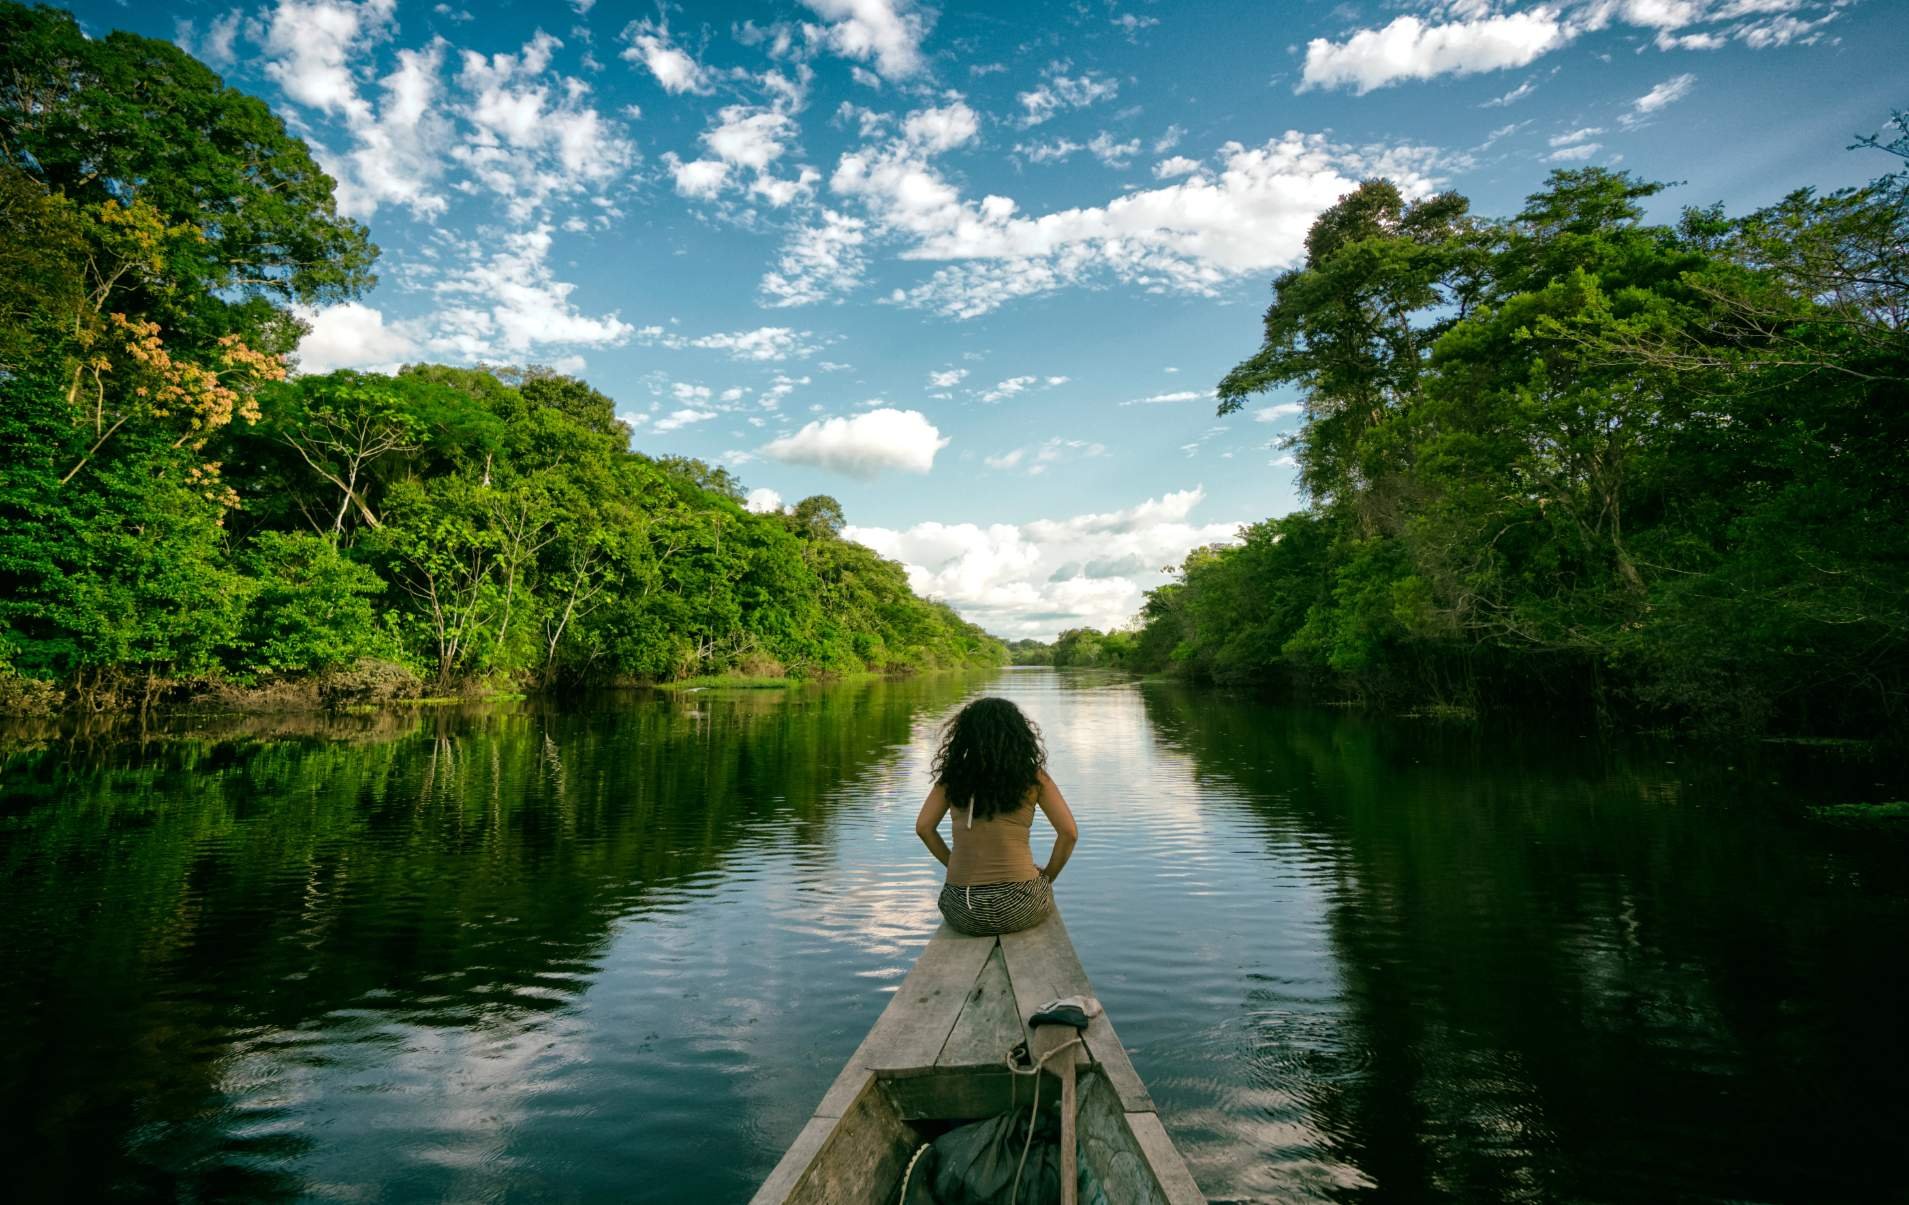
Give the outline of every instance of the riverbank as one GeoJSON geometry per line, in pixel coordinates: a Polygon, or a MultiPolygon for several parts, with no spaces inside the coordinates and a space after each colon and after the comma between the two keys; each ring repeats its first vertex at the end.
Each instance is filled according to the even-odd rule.
{"type": "MultiPolygon", "coordinates": [[[[58,727],[74,719],[103,721],[108,727],[120,721],[154,717],[187,721],[218,716],[277,716],[400,713],[418,708],[493,704],[571,696],[579,686],[573,682],[548,687],[504,677],[433,683],[398,663],[367,661],[329,674],[290,676],[249,683],[215,679],[189,679],[65,684],[0,674],[0,725],[26,723],[58,727]]],[[[891,680],[983,670],[988,666],[939,666],[827,673],[810,675],[708,674],[665,680],[631,677],[589,685],[589,690],[633,690],[680,694],[711,692],[775,693],[876,680],[891,680]]]]}

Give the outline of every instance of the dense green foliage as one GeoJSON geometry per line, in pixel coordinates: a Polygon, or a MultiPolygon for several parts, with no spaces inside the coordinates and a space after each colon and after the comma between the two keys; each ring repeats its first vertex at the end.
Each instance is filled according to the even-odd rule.
{"type": "MultiPolygon", "coordinates": [[[[480,678],[526,681],[656,679],[729,670],[796,675],[1000,662],[1002,646],[943,606],[914,597],[899,566],[840,538],[842,508],[831,498],[806,499],[789,515],[746,513],[737,484],[720,468],[635,454],[612,401],[581,382],[549,373],[414,366],[393,377],[344,373],[286,380],[287,358],[302,330],[292,305],[340,300],[368,288],[376,252],[362,227],[336,214],[330,180],[262,103],[232,90],[175,46],[122,33],[90,41],[64,12],[0,6],[0,292],[0,637],[0,676],[71,683],[92,706],[152,698],[177,684],[323,675],[363,661],[398,663],[443,685],[480,678]]],[[[0,697],[46,697],[9,687],[0,697]]]]}
{"type": "MultiPolygon", "coordinates": [[[[1221,414],[1276,386],[1297,389],[1305,421],[1289,442],[1309,507],[1244,529],[1239,544],[1197,551],[1146,604],[1135,663],[1219,681],[1270,681],[1359,697],[1471,707],[1529,701],[1637,709],[1710,726],[1902,730],[1909,719],[1909,460],[1909,172],[1826,195],[1802,188],[1774,207],[1731,220],[1718,209],[1688,209],[1675,227],[1646,224],[1639,203],[1661,188],[1609,170],[1558,171],[1512,220],[1481,221],[1453,194],[1409,203],[1386,181],[1367,183],[1317,220],[1302,265],[1278,278],[1261,349],[1220,382],[1221,414]]],[[[1909,127],[1902,137],[1880,149],[1909,154],[1909,127]]]]}

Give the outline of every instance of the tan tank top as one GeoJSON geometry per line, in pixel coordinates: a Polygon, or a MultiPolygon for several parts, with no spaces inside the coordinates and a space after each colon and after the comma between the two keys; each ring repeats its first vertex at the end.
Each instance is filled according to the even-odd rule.
{"type": "Polygon", "coordinates": [[[976,821],[970,826],[968,808],[951,807],[949,813],[954,832],[946,882],[957,886],[978,886],[986,884],[1028,881],[1040,874],[1031,855],[1030,838],[1036,806],[1035,797],[1031,792],[1028,800],[1019,810],[976,821]]]}

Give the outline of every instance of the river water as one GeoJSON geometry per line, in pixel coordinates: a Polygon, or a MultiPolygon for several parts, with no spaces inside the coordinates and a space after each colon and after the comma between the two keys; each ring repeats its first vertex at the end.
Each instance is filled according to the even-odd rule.
{"type": "Polygon", "coordinates": [[[1081,957],[1208,1196],[1227,1201],[1877,1201],[1906,1197],[1909,842],[1805,820],[1797,804],[1887,796],[1895,769],[1860,755],[1769,748],[1700,753],[1666,742],[1547,731],[1508,736],[1263,704],[1101,675],[1033,669],[767,692],[642,695],[364,717],[256,721],[214,731],[14,746],[0,776],[0,1157],[20,1199],[741,1202],[772,1166],[934,930],[937,868],[912,834],[936,723],[975,692],[1011,696],[1039,722],[1083,836],[1057,891],[1081,957]]]}

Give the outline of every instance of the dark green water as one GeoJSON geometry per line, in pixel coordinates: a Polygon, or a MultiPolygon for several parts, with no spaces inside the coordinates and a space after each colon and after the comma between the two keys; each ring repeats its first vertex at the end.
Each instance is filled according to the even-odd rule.
{"type": "Polygon", "coordinates": [[[742,1201],[777,1158],[934,929],[935,866],[911,834],[934,723],[978,689],[1015,697],[1040,721],[1084,835],[1059,891],[1077,947],[1208,1195],[1248,1201],[1880,1201],[1906,1198],[1909,842],[1799,820],[1797,804],[1902,794],[1894,769],[1857,756],[1768,751],[1702,755],[1658,742],[1608,744],[1563,733],[1500,739],[1037,670],[839,686],[798,694],[647,696],[370,718],[15,749],[0,772],[0,1157],[22,1199],[742,1201]]]}

